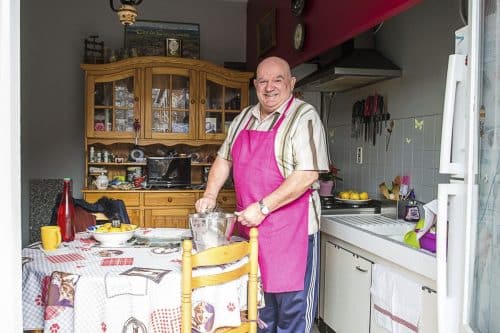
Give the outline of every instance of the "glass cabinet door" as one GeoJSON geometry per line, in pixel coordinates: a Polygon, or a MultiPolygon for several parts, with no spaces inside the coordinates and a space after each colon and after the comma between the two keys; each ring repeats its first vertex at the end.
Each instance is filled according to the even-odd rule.
{"type": "Polygon", "coordinates": [[[160,139],[172,138],[181,139],[192,138],[194,135],[194,105],[195,101],[191,93],[194,89],[191,89],[192,82],[190,70],[170,68],[155,68],[146,70],[146,102],[145,106],[146,112],[146,137],[160,139]]]}
{"type": "Polygon", "coordinates": [[[140,121],[137,103],[139,99],[136,95],[136,77],[133,70],[131,71],[125,71],[118,74],[102,76],[94,76],[88,81],[90,86],[89,93],[93,95],[87,98],[88,104],[88,117],[87,121],[90,122],[87,127],[89,137],[100,137],[104,138],[115,137],[129,137],[131,138],[135,136],[134,125],[135,120],[140,121]]]}
{"type": "Polygon", "coordinates": [[[248,102],[248,97],[246,93],[242,97],[243,91],[246,91],[242,83],[225,80],[209,74],[202,76],[202,94],[206,97],[201,99],[201,120],[199,136],[206,139],[224,139],[227,134],[229,126],[236,116],[241,112],[242,106],[246,106],[248,102]]]}

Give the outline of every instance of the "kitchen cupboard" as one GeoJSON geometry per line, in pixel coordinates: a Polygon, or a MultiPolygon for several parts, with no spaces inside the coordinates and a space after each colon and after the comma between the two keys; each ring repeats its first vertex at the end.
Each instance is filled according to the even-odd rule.
{"type": "Polygon", "coordinates": [[[388,333],[388,331],[378,326],[373,316],[374,312],[370,294],[371,280],[371,265],[378,263],[388,266],[403,275],[415,281],[421,285],[422,305],[418,332],[433,333],[437,332],[437,306],[436,281],[431,280],[413,271],[408,270],[370,252],[346,242],[327,233],[321,232],[320,295],[319,305],[320,331],[330,333],[334,329],[336,333],[353,332],[388,333]],[[370,276],[368,282],[361,274],[353,273],[353,268],[358,271],[357,266],[363,270],[370,269],[370,276]],[[348,325],[360,325],[353,327],[348,325]]]}
{"type": "Polygon", "coordinates": [[[227,126],[248,102],[249,96],[249,81],[253,73],[230,70],[201,60],[169,57],[138,57],[107,64],[81,64],[82,68],[85,72],[85,81],[86,137],[89,143],[97,142],[102,143],[128,142],[140,145],[157,143],[162,140],[177,144],[182,143],[194,145],[207,144],[206,140],[212,140],[218,143],[223,140],[227,132],[227,126]]]}
{"type": "MultiPolygon", "coordinates": [[[[120,199],[124,201],[131,223],[136,224],[141,227],[158,227],[189,228],[188,215],[195,212],[194,205],[196,200],[203,195],[203,191],[199,190],[139,190],[129,191],[107,190],[89,190],[85,189],[83,192],[83,197],[85,201],[93,203],[104,196],[113,199],[120,199]]],[[[233,190],[221,190],[217,199],[217,204],[223,211],[230,212],[235,211],[235,196],[233,190]]]]}
{"type": "Polygon", "coordinates": [[[337,333],[360,332],[369,332],[370,322],[370,297],[371,275],[372,263],[368,260],[357,255],[331,242],[326,242],[325,247],[324,300],[325,298],[323,321],[337,333]]]}
{"type": "MultiPolygon", "coordinates": [[[[203,182],[203,172],[209,167],[215,151],[225,138],[230,123],[249,102],[249,81],[253,73],[230,70],[202,60],[182,58],[156,57],[137,57],[106,64],[81,64],[85,74],[85,178],[84,200],[92,202],[103,196],[124,200],[131,220],[141,226],[164,227],[187,227],[187,214],[194,212],[194,203],[202,192],[188,189],[162,190],[95,190],[93,182],[98,175],[105,173],[110,180],[114,178],[128,179],[130,169],[140,168],[139,174],[145,175],[147,165],[144,158],[131,158],[131,151],[147,152],[145,157],[154,155],[158,151],[164,154],[182,148],[183,154],[206,149],[204,156],[212,156],[191,165],[191,181],[200,186],[203,182]],[[98,150],[99,156],[90,160],[91,146],[93,152],[98,150]]],[[[218,198],[220,207],[234,211],[234,194],[232,190],[224,190],[218,198]]]]}
{"type": "MultiPolygon", "coordinates": [[[[421,319],[419,325],[419,332],[432,333],[437,333],[437,295],[435,291],[427,286],[423,286],[421,293],[422,295],[422,306],[421,319]]],[[[373,316],[373,306],[372,311],[371,326],[370,333],[390,333],[389,331],[379,326],[376,322],[373,316]]]]}

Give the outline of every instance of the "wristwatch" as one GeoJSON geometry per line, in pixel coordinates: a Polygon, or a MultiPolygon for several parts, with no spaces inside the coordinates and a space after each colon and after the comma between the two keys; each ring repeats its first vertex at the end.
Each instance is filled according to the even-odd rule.
{"type": "Polygon", "coordinates": [[[263,215],[268,215],[270,212],[269,208],[264,204],[263,199],[262,199],[258,202],[259,204],[260,210],[263,215]]]}

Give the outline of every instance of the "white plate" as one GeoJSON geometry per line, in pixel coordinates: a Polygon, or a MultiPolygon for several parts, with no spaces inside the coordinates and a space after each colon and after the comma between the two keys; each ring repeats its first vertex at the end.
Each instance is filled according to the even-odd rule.
{"type": "Polygon", "coordinates": [[[343,199],[336,197],[334,198],[337,200],[345,203],[352,204],[359,204],[366,203],[372,200],[373,199],[355,200],[347,199],[343,199]]]}
{"type": "Polygon", "coordinates": [[[151,240],[159,240],[166,241],[164,240],[180,241],[184,237],[190,237],[191,233],[190,229],[172,228],[140,228],[135,231],[135,237],[139,238],[151,240]]]}

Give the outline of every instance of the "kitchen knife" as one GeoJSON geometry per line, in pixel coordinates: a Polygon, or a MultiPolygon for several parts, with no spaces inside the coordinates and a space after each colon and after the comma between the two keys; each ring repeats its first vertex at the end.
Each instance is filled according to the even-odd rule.
{"type": "Polygon", "coordinates": [[[351,131],[351,136],[352,138],[356,138],[356,130],[357,112],[357,106],[359,101],[357,101],[353,104],[352,108],[351,131]]]}
{"type": "Polygon", "coordinates": [[[373,124],[372,143],[375,147],[376,141],[377,128],[378,120],[378,96],[376,93],[373,97],[372,114],[373,124]]]}
{"type": "Polygon", "coordinates": [[[387,125],[386,114],[385,106],[384,104],[384,100],[383,96],[380,95],[379,98],[379,102],[378,102],[380,118],[379,125],[379,135],[382,135],[383,130],[382,121],[385,120],[385,126],[387,125]]]}
{"type": "Polygon", "coordinates": [[[364,113],[363,111],[364,118],[364,122],[365,126],[364,131],[364,141],[367,142],[368,138],[368,134],[370,115],[370,96],[369,96],[365,99],[364,108],[364,113]]]}

